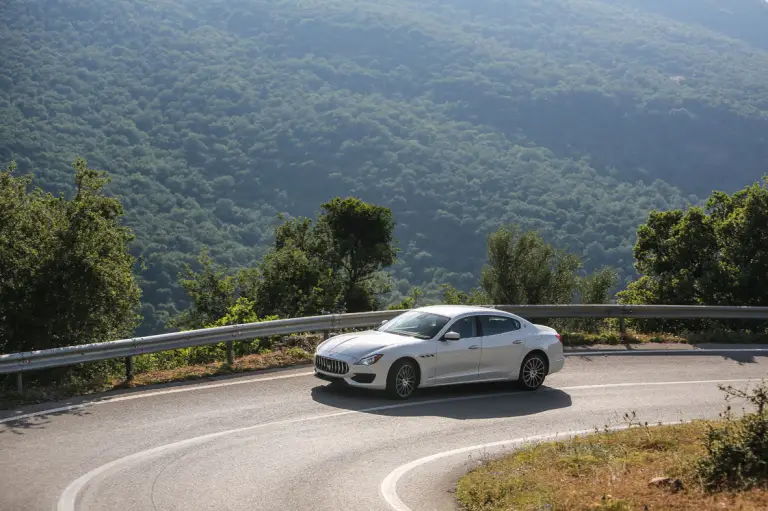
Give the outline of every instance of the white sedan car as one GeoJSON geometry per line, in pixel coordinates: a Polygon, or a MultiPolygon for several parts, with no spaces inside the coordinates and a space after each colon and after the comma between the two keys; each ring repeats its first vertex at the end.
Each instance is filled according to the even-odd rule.
{"type": "Polygon", "coordinates": [[[546,376],[561,370],[564,364],[563,347],[558,333],[552,328],[534,324],[516,315],[493,309],[480,307],[440,305],[418,308],[403,313],[374,330],[345,334],[329,338],[318,346],[314,358],[314,374],[323,380],[343,382],[351,386],[383,390],[396,399],[407,399],[416,388],[468,383],[499,381],[518,381],[523,389],[534,390],[541,386],[546,376]]]}

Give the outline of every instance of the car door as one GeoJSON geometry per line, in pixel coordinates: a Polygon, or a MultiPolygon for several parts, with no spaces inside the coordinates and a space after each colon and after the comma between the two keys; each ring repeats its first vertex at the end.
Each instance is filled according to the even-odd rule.
{"type": "Polygon", "coordinates": [[[493,379],[505,379],[509,378],[516,379],[519,374],[519,369],[525,349],[525,341],[520,322],[513,318],[505,316],[489,315],[482,315],[479,319],[482,337],[482,345],[478,375],[478,379],[484,380],[493,379]]]}
{"type": "Polygon", "coordinates": [[[438,340],[437,350],[436,383],[443,384],[473,381],[477,379],[481,352],[481,338],[479,334],[479,326],[475,315],[458,319],[447,328],[446,333],[452,331],[460,334],[460,339],[455,341],[438,340]]]}

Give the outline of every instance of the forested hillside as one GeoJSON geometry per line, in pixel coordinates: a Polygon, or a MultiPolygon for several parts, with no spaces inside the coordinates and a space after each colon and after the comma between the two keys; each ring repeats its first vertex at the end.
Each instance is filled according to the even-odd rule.
{"type": "Polygon", "coordinates": [[[742,40],[763,49],[768,49],[768,2],[763,0],[611,0],[615,4],[625,4],[643,11],[656,13],[683,22],[697,24],[731,37],[742,40]]]}
{"type": "Polygon", "coordinates": [[[768,50],[757,24],[767,7],[759,2],[730,2],[729,24],[716,22],[716,1],[701,0],[706,9],[689,17],[661,2],[577,0],[221,0],[5,0],[0,7],[0,161],[13,160],[49,191],[71,193],[71,163],[77,155],[114,176],[110,190],[123,198],[127,223],[138,236],[133,249],[142,261],[144,331],[156,331],[181,309],[186,296],[177,283],[179,270],[206,246],[217,261],[235,267],[254,264],[267,249],[277,214],[312,215],[331,197],[351,195],[392,208],[402,251],[395,266],[396,294],[406,294],[412,284],[426,283],[428,291],[445,281],[467,289],[476,282],[485,254],[485,236],[505,222],[517,222],[583,257],[589,270],[610,263],[631,276],[636,229],[652,209],[676,208],[708,196],[714,188],[732,191],[757,180],[767,170],[768,50]]]}

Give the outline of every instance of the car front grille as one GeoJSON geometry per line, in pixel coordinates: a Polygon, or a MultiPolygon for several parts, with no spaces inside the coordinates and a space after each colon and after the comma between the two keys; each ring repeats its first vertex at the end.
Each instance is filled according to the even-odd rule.
{"type": "Polygon", "coordinates": [[[345,362],[325,357],[319,356],[315,356],[315,367],[320,370],[326,372],[341,375],[346,374],[349,370],[348,364],[345,362]]]}

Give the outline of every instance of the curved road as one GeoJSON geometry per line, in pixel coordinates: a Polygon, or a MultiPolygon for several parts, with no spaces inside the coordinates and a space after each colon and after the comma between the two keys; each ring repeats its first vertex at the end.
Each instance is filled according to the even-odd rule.
{"type": "Polygon", "coordinates": [[[700,354],[679,356],[570,356],[563,371],[547,379],[546,387],[535,393],[519,393],[507,385],[486,385],[424,391],[411,401],[396,404],[377,395],[345,389],[333,391],[303,368],[222,380],[203,384],[179,385],[114,395],[111,400],[55,412],[18,417],[35,409],[0,415],[0,510],[46,509],[153,510],[443,510],[455,508],[451,491],[456,479],[479,459],[514,445],[507,444],[467,450],[463,448],[555,433],[566,433],[621,423],[624,413],[635,411],[641,421],[656,422],[716,416],[725,403],[716,382],[728,381],[742,387],[767,375],[768,359],[742,354],[728,356],[700,354]]]}

